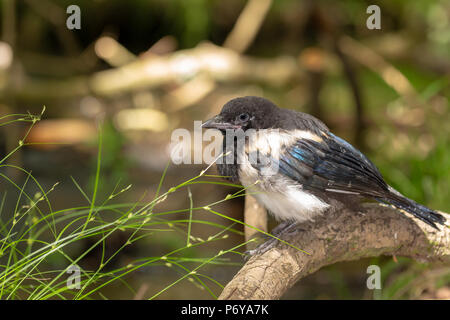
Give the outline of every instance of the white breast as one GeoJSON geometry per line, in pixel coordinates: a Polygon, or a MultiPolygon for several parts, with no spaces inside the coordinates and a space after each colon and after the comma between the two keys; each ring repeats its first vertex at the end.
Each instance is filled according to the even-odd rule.
{"type": "Polygon", "coordinates": [[[330,206],[317,197],[303,190],[298,186],[289,186],[283,191],[277,191],[263,190],[255,186],[250,186],[249,190],[261,204],[273,214],[276,219],[281,220],[294,220],[300,222],[313,219],[317,215],[321,213],[330,206]]]}
{"type": "Polygon", "coordinates": [[[304,190],[302,186],[294,181],[277,172],[272,175],[263,175],[247,161],[248,153],[257,150],[276,159],[283,148],[300,139],[307,139],[319,141],[320,137],[305,131],[297,130],[290,132],[275,130],[269,130],[262,134],[258,134],[248,147],[247,152],[241,152],[242,160],[239,167],[239,177],[242,184],[267,209],[279,220],[289,220],[300,221],[310,220],[327,209],[329,205],[314,195],[304,190]]]}

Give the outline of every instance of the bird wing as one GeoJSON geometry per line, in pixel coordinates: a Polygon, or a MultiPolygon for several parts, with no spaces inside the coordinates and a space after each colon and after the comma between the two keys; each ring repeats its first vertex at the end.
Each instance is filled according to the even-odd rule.
{"type": "Polygon", "coordinates": [[[329,132],[324,132],[321,136],[321,140],[305,139],[298,139],[293,143],[288,146],[281,152],[278,160],[279,172],[301,184],[305,188],[338,193],[359,194],[367,196],[382,196],[388,191],[388,187],[378,170],[372,162],[359,151],[344,140],[336,136],[329,132]]]}

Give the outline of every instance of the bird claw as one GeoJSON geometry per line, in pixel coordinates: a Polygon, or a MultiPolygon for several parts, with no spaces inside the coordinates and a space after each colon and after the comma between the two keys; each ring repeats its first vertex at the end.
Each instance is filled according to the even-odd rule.
{"type": "Polygon", "coordinates": [[[297,224],[290,222],[284,222],[279,225],[273,230],[273,236],[278,237],[276,238],[270,237],[264,242],[259,245],[254,249],[248,250],[244,252],[244,260],[247,261],[253,256],[257,255],[261,255],[265,253],[275,247],[279,241],[278,239],[282,234],[291,232],[292,230],[296,228],[297,224]]]}
{"type": "Polygon", "coordinates": [[[244,260],[247,261],[253,256],[263,254],[273,248],[274,248],[278,240],[274,238],[271,238],[266,241],[262,243],[254,249],[248,250],[244,252],[244,260]]]}

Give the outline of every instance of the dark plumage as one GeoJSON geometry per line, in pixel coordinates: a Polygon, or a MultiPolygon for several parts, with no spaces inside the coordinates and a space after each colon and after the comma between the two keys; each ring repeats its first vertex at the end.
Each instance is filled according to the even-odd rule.
{"type": "Polygon", "coordinates": [[[203,127],[219,129],[223,134],[231,134],[237,130],[242,129],[244,133],[262,129],[262,136],[256,140],[246,139],[247,145],[240,155],[235,141],[230,147],[223,143],[225,153],[231,149],[234,156],[233,163],[217,164],[219,172],[233,181],[238,181],[255,192],[258,200],[277,217],[283,220],[296,220],[300,221],[313,218],[317,214],[324,212],[337,201],[345,203],[361,197],[370,198],[392,205],[399,209],[407,211],[423,221],[436,228],[436,223],[444,224],[445,218],[436,212],[405,197],[388,185],[374,164],[359,151],[344,140],[331,133],[324,123],[308,114],[279,108],[267,99],[249,96],[234,99],[225,104],[219,115],[204,123],[203,127]],[[238,163],[239,156],[249,157],[252,151],[262,154],[278,167],[277,173],[270,175],[263,174],[263,165],[259,163],[238,163]]]}

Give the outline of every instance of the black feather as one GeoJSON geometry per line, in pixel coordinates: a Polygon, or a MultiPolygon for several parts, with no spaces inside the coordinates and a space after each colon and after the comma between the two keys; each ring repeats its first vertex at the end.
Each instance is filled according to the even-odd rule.
{"type": "Polygon", "coordinates": [[[383,198],[376,198],[376,200],[385,203],[390,204],[399,209],[406,211],[433,227],[438,229],[435,223],[444,224],[446,220],[442,215],[412,200],[403,196],[390,193],[383,198]]]}
{"type": "Polygon", "coordinates": [[[339,191],[357,193],[367,196],[382,195],[389,190],[387,186],[376,167],[363,155],[349,144],[343,143],[342,139],[338,140],[328,132],[323,132],[321,136],[322,140],[321,142],[305,139],[300,139],[294,144],[286,148],[280,157],[280,168],[284,173],[304,186],[315,190],[324,191],[328,189],[333,189],[339,191]]]}

